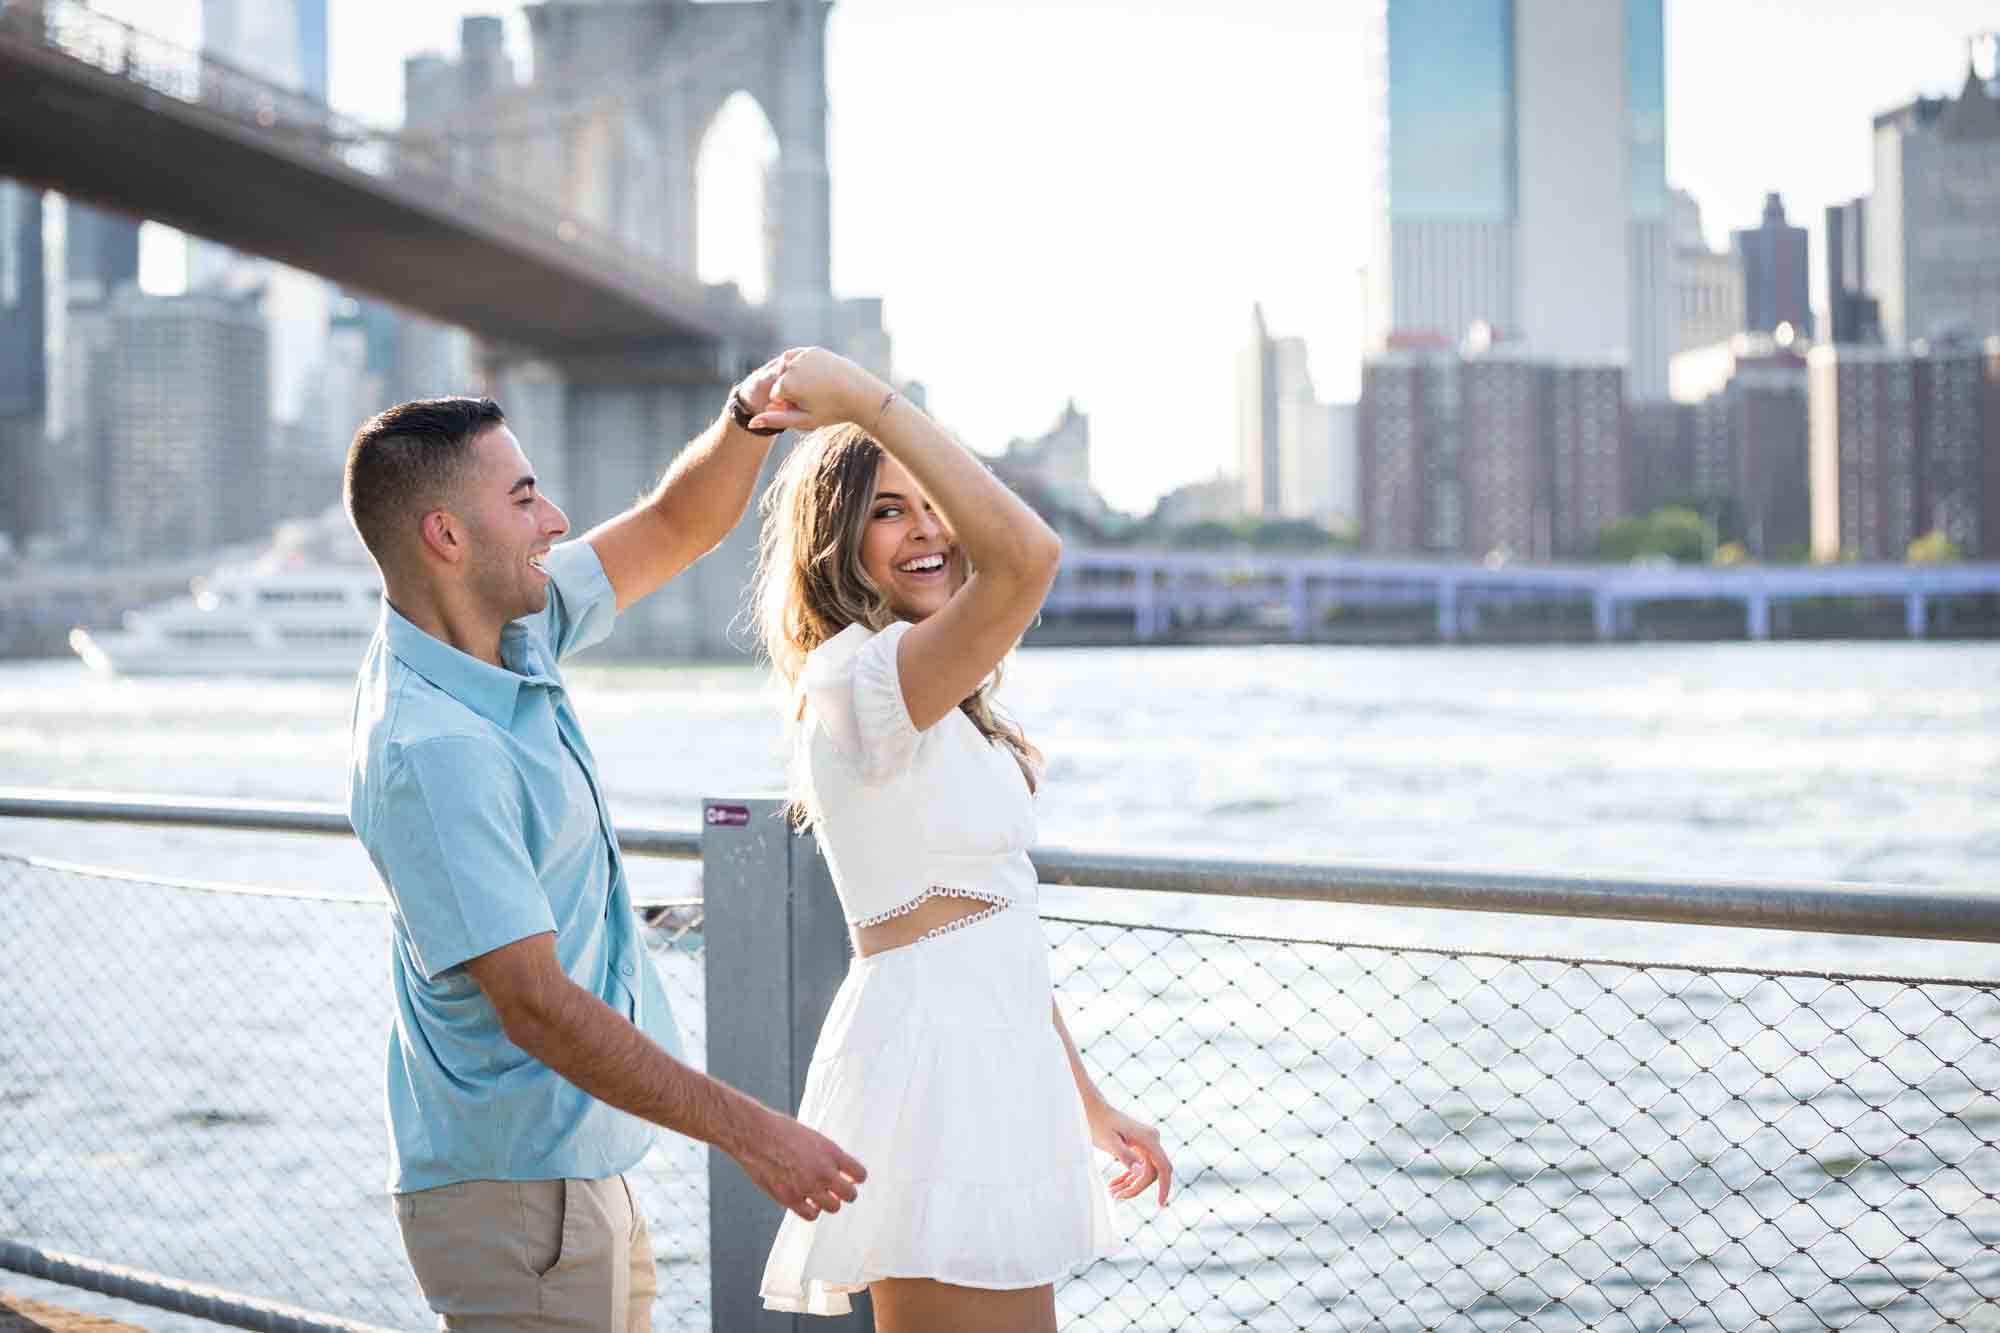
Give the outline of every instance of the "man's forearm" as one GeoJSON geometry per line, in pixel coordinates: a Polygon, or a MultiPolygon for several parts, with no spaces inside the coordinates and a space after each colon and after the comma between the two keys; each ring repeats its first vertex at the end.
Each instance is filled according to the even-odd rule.
{"type": "Polygon", "coordinates": [[[772,440],[737,428],[725,412],[680,452],[645,503],[665,522],[667,532],[689,534],[702,552],[710,549],[724,538],[746,511],[772,440]]]}
{"type": "Polygon", "coordinates": [[[711,1143],[733,1156],[740,1156],[771,1112],[755,1100],[673,1059],[618,1013],[573,983],[556,987],[532,1012],[510,1015],[506,1028],[509,1040],[578,1087],[603,1102],[685,1136],[711,1143]]]}

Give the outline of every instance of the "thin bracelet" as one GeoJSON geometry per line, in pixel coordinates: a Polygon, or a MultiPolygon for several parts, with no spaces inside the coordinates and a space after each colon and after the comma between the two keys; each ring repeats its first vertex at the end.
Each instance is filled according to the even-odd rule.
{"type": "Polygon", "coordinates": [[[891,389],[878,409],[875,424],[869,429],[872,436],[879,428],[880,422],[890,406],[900,396],[898,391],[891,389]]]}

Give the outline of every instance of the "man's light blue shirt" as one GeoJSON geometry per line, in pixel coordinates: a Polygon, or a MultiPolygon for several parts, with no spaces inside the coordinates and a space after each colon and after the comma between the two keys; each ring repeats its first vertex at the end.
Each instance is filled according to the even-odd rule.
{"type": "Polygon", "coordinates": [[[554,931],[557,959],[568,976],[678,1058],[682,1049],[665,996],[638,934],[622,863],[595,766],[558,671],[559,661],[606,636],[617,612],[614,592],[593,549],[581,539],[554,548],[543,562],[552,579],[545,611],[511,622],[501,633],[502,670],[419,630],[387,603],[358,680],[351,735],[350,819],[392,897],[392,968],[397,1010],[387,1069],[387,1112],[394,1162],[389,1189],[404,1193],[472,1179],[604,1178],[635,1167],[650,1146],[654,1128],[591,1097],[513,1044],[464,962],[522,938],[554,931]]]}

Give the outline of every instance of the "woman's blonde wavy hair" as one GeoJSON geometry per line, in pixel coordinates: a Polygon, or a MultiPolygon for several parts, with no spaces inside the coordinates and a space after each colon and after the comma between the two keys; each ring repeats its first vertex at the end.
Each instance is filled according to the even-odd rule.
{"type": "MultiPolygon", "coordinates": [[[[880,632],[897,619],[885,595],[861,565],[862,538],[872,512],[881,447],[857,425],[845,424],[817,429],[796,444],[760,500],[762,529],[751,603],[762,650],[787,686],[796,689],[808,654],[852,624],[880,632]]],[[[1042,754],[992,702],[1003,674],[998,669],[959,706],[983,736],[1008,748],[1034,791],[1044,762],[1042,754]]]]}

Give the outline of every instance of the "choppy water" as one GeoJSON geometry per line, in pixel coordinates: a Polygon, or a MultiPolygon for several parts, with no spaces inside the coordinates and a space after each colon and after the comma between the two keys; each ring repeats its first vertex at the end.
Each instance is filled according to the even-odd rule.
{"type": "MultiPolygon", "coordinates": [[[[1653,874],[1959,884],[1993,883],[2000,860],[2000,646],[1962,643],[1733,643],[1559,647],[1072,649],[1022,653],[1002,694],[1053,762],[1038,812],[1043,841],[1055,845],[1653,874]]],[[[344,802],[348,687],[338,682],[99,681],[74,663],[0,664],[0,783],[344,802]]],[[[776,788],[784,767],[777,708],[761,676],[749,669],[582,667],[571,672],[574,695],[620,821],[693,826],[701,796],[776,788]]],[[[189,832],[16,825],[2,846],[161,871],[369,892],[374,876],[356,847],[324,842],[303,859],[282,840],[189,832]]],[[[1876,964],[1883,947],[1907,965],[1991,975],[1983,951],[1844,944],[1814,938],[1539,924],[1531,928],[1547,948],[1623,954],[1636,938],[1687,956],[1876,964]]],[[[1524,928],[1517,919],[1260,904],[1225,913],[1231,923],[1304,933],[1502,946],[1524,928]]],[[[1124,897],[1107,904],[1146,920],[1213,920],[1202,904],[1124,897]]],[[[653,868],[661,891],[688,883],[671,868],[653,868]]]]}
{"type": "MultiPolygon", "coordinates": [[[[1039,809],[1045,843],[1143,850],[1765,878],[1992,884],[2000,861],[2000,647],[1888,643],[1669,645],[1431,649],[1313,648],[1042,650],[1022,655],[1003,695],[1053,761],[1039,809]]],[[[347,688],[334,682],[99,681],[68,662],[0,666],[0,783],[305,800],[342,800],[347,688]]],[[[1049,912],[1387,944],[1977,977],[2000,976],[1989,948],[1284,904],[1201,904],[1160,896],[1049,890],[1049,912]]],[[[692,825],[700,796],[773,789],[783,769],[776,706],[749,670],[582,667],[571,674],[578,705],[621,821],[692,825]]],[[[372,871],[351,843],[231,834],[14,823],[0,828],[0,851],[341,893],[373,892],[372,871]]],[[[1263,1199],[1242,1180],[1258,1158],[1200,1146],[1242,1108],[1222,1076],[1177,1099],[1180,1138],[1211,1165],[1204,1188],[1251,1201],[1266,1230],[1230,1231],[1229,1210],[1209,1206],[1170,1248],[1232,1273],[1247,1317],[1272,1278],[1294,1314],[1329,1296],[1327,1282],[1283,1277],[1300,1262],[1248,1252],[1284,1234],[1335,1276],[1396,1236],[1392,1227],[1351,1234],[1286,1231],[1284,1197],[1263,1199]]],[[[1356,1074],[1317,1065],[1304,1047],[1310,1105],[1262,1131],[1334,1152],[1314,1172],[1368,1171],[1368,1145],[1384,1138],[1312,1117],[1362,1095],[1356,1074]]],[[[1499,1114],[1460,1125],[1469,1161],[1451,1164],[1442,1130],[1425,1158],[1480,1188],[1479,1153],[1514,1122],[1499,1114]]],[[[1449,1071],[1483,1030],[1482,989],[1455,1005],[1430,1068],[1449,1071]]],[[[1188,1031],[1226,1009],[1193,968],[1161,996],[1188,1031]]],[[[1330,965],[1312,973],[1302,1014],[1362,1019],[1330,965]]],[[[1101,1016],[1121,982],[1080,954],[1071,975],[1096,994],[1108,1051],[1126,1042],[1101,1016]]],[[[641,889],[669,895],[692,887],[685,867],[643,867],[641,889]]],[[[1512,1268],[1578,1238],[1525,1232],[1512,1268]]],[[[1355,1186],[1377,1211],[1398,1199],[1393,1185],[1355,1186]]],[[[379,1186],[379,1162],[350,1172],[358,1197],[379,1186]]],[[[1099,1314],[1125,1308],[1145,1281],[1137,1276],[1109,1299],[1099,1314]]],[[[1429,1319],[1420,1301],[1381,1318],[1415,1326],[1429,1319]]],[[[1242,1023],[1283,1009],[1276,994],[1243,1009],[1242,1023]]],[[[1172,1060],[1146,1086],[1173,1087],[1172,1060]]],[[[1231,1050],[1225,1032],[1193,1054],[1231,1050]]],[[[1368,1068],[1390,1068],[1396,1053],[1383,1047],[1368,1068]]],[[[186,1107],[144,1108],[162,1124],[186,1107]]],[[[381,1150],[373,1138],[351,1146],[358,1158],[381,1150]]],[[[1594,1057],[1598,1087],[1616,1062],[1594,1057]]],[[[1972,1245],[1990,1261],[1994,1236],[1972,1245]]],[[[1822,1155],[1842,1170],[1840,1144],[1822,1155]]]]}

